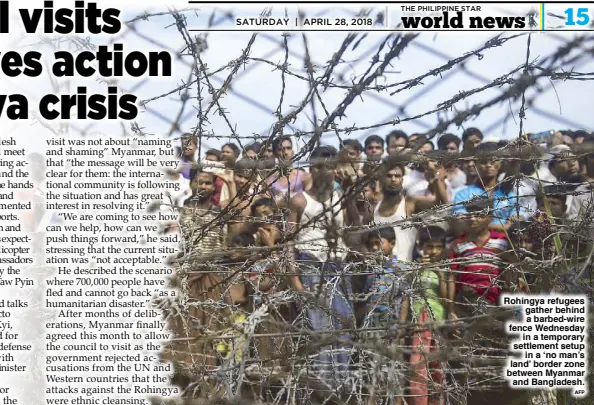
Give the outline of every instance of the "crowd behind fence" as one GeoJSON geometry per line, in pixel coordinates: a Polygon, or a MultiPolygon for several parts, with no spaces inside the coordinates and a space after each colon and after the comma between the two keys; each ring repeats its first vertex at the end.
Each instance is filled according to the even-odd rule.
{"type": "MultiPolygon", "coordinates": [[[[569,405],[567,392],[511,391],[500,372],[510,352],[502,324],[514,314],[498,306],[502,292],[546,293],[557,292],[592,294],[592,212],[594,172],[594,134],[579,127],[539,132],[524,121],[542,92],[541,82],[579,81],[588,86],[594,74],[576,70],[594,51],[594,35],[579,33],[563,41],[545,57],[531,55],[532,33],[497,35],[483,45],[405,81],[379,81],[408,48],[417,44],[418,34],[393,33],[363,54],[369,67],[350,82],[334,80],[349,51],[364,43],[365,34],[348,34],[331,59],[322,66],[312,64],[307,35],[298,35],[303,44],[303,73],[287,63],[292,52],[287,35],[274,39],[281,47],[282,61],[253,56],[254,42],[265,33],[250,34],[240,55],[222,67],[207,66],[203,52],[213,45],[207,33],[197,35],[188,28],[187,16],[195,10],[171,10],[160,13],[146,13],[128,21],[128,33],[167,50],[156,35],[147,36],[137,27],[154,18],[167,18],[183,40],[182,49],[172,49],[188,67],[188,79],[178,86],[140,102],[146,113],[168,123],[168,135],[179,139],[180,166],[167,177],[180,186],[158,209],[179,213],[179,221],[170,223],[164,231],[183,235],[179,255],[171,260],[175,275],[169,282],[181,292],[176,301],[160,301],[174,335],[161,356],[175,364],[173,383],[183,387],[186,404],[226,401],[285,404],[327,403],[415,405],[438,404],[569,405]],[[497,78],[490,78],[448,99],[439,96],[432,110],[364,125],[339,125],[359,96],[398,95],[422,86],[427,79],[446,75],[495,48],[513,45],[526,48],[525,62],[497,78]],[[224,102],[244,71],[261,64],[280,72],[281,91],[266,135],[248,135],[235,125],[224,102]],[[506,109],[511,102],[520,102],[518,137],[503,141],[485,139],[486,128],[472,128],[469,122],[487,110],[506,109]],[[301,81],[308,90],[299,104],[286,106],[288,77],[301,81]],[[438,115],[438,123],[418,133],[405,133],[400,126],[438,115]],[[175,114],[165,114],[152,105],[175,95],[179,96],[175,114]],[[496,88],[499,94],[461,110],[460,103],[496,88]],[[345,97],[332,109],[325,101],[324,91],[342,89],[345,97]],[[294,130],[292,123],[312,111],[312,130],[294,130]],[[224,135],[209,128],[213,116],[225,123],[224,135]]],[[[130,128],[135,135],[151,136],[141,119],[130,128]]],[[[208,26],[215,26],[233,14],[218,18],[213,11],[208,26]]],[[[249,95],[247,102],[261,109],[257,96],[249,95]]]]}
{"type": "Polygon", "coordinates": [[[199,138],[189,133],[180,139],[180,168],[169,175],[183,187],[161,209],[180,210],[179,226],[172,224],[168,231],[181,231],[184,251],[174,260],[175,276],[171,283],[182,291],[181,300],[165,309],[175,335],[163,356],[177,365],[176,383],[184,385],[190,397],[237,396],[275,403],[313,401],[410,404],[497,403],[554,403],[564,393],[536,394],[509,389],[500,371],[509,353],[503,326],[513,313],[498,306],[502,292],[542,293],[560,292],[592,294],[591,263],[592,231],[590,210],[594,169],[593,135],[583,130],[530,133],[511,141],[485,142],[479,128],[469,128],[459,137],[448,132],[437,139],[437,149],[425,134],[407,134],[399,130],[368,137],[362,145],[354,139],[344,139],[340,149],[322,145],[313,147],[305,166],[296,164],[292,136],[282,136],[240,147],[228,142],[219,150],[206,150],[202,161],[196,160],[199,138]]]}

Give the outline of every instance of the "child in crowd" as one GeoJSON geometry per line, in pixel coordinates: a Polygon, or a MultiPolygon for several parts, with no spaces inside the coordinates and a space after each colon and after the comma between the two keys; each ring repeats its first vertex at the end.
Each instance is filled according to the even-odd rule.
{"type": "Polygon", "coordinates": [[[470,309],[477,306],[486,311],[492,310],[497,305],[501,293],[500,278],[503,267],[503,263],[499,256],[508,249],[508,242],[505,234],[490,229],[489,225],[493,218],[493,201],[488,198],[481,198],[467,203],[464,218],[466,233],[455,240],[450,249],[451,271],[449,278],[449,314],[455,314],[459,317],[472,315],[470,309]]]}
{"type": "MultiPolygon", "coordinates": [[[[409,301],[407,296],[408,286],[406,275],[402,270],[402,266],[392,252],[395,244],[395,232],[393,227],[383,227],[376,231],[370,231],[367,240],[367,247],[369,252],[377,253],[379,265],[374,268],[374,274],[368,276],[366,284],[366,291],[368,295],[366,310],[367,314],[364,323],[364,328],[369,328],[373,331],[367,335],[375,338],[377,347],[381,345],[381,340],[395,332],[398,339],[398,344],[402,345],[401,338],[405,335],[402,326],[406,321],[409,308],[409,301]]],[[[398,362],[393,359],[384,358],[380,355],[375,354],[370,357],[373,365],[381,370],[388,368],[387,382],[395,396],[395,405],[403,405],[404,383],[402,377],[402,370],[396,369],[398,362]]],[[[378,377],[370,370],[374,380],[378,377]]]]}
{"type": "Polygon", "coordinates": [[[265,247],[270,249],[262,252],[261,258],[251,267],[249,275],[249,293],[252,297],[252,311],[265,310],[266,316],[255,329],[255,333],[269,335],[255,338],[254,344],[257,358],[262,361],[264,366],[270,364],[278,364],[284,359],[291,355],[292,339],[290,335],[286,335],[287,330],[281,326],[291,324],[291,311],[287,302],[271,304],[271,298],[274,294],[286,289],[287,285],[279,274],[282,259],[278,250],[273,248],[280,243],[282,236],[275,224],[266,224],[258,229],[256,239],[258,247],[265,247]]]}
{"type": "Polygon", "coordinates": [[[225,358],[240,362],[244,355],[246,340],[241,330],[243,322],[247,319],[246,315],[249,311],[247,293],[243,275],[244,269],[248,269],[253,261],[251,255],[250,248],[255,246],[255,238],[249,233],[241,233],[233,236],[228,243],[230,253],[218,261],[217,268],[225,271],[217,275],[219,279],[218,286],[222,291],[222,297],[225,305],[220,316],[227,321],[222,324],[227,327],[233,337],[225,341],[219,341],[216,347],[217,351],[225,358]]]}
{"type": "Polygon", "coordinates": [[[425,354],[438,352],[440,346],[444,343],[438,331],[429,324],[446,321],[447,275],[444,268],[440,268],[438,263],[444,258],[446,239],[446,233],[442,228],[435,226],[430,226],[420,230],[417,243],[421,254],[421,258],[424,268],[419,271],[412,282],[413,294],[411,298],[412,304],[412,323],[422,325],[412,331],[412,350],[410,360],[412,374],[410,380],[410,398],[407,402],[412,405],[444,405],[443,385],[445,381],[444,368],[440,360],[428,361],[425,354]]]}

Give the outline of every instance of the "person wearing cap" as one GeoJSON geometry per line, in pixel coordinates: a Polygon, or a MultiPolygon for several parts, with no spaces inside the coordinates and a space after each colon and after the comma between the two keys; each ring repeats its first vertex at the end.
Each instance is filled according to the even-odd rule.
{"type": "Polygon", "coordinates": [[[513,192],[513,182],[505,182],[499,183],[498,179],[501,172],[501,167],[500,152],[497,144],[491,143],[484,143],[477,146],[474,162],[478,177],[474,183],[459,191],[455,194],[453,204],[453,212],[455,216],[466,214],[466,210],[465,206],[467,202],[478,197],[487,197],[493,200],[494,212],[494,216],[490,226],[492,230],[501,232],[507,229],[511,224],[512,217],[523,217],[525,214],[523,207],[519,206],[518,201],[517,194],[513,192]]]}
{"type": "Polygon", "coordinates": [[[581,177],[578,162],[576,156],[568,145],[556,145],[549,150],[550,159],[548,162],[548,169],[555,178],[557,182],[562,182],[576,184],[581,182],[581,177]]]}

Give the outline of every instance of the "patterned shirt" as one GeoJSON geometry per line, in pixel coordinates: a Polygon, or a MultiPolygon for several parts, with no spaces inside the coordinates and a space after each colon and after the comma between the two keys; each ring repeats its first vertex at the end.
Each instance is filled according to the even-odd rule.
{"type": "Polygon", "coordinates": [[[378,266],[374,267],[375,275],[368,275],[366,290],[370,294],[369,301],[370,305],[378,312],[385,312],[392,308],[396,314],[399,314],[403,299],[407,290],[408,286],[406,281],[405,274],[402,270],[402,263],[396,260],[395,255],[383,266],[378,266]]]}
{"type": "Polygon", "coordinates": [[[456,290],[458,294],[463,286],[467,286],[473,289],[479,296],[483,296],[491,303],[496,304],[500,294],[500,288],[497,282],[503,264],[497,255],[507,250],[508,244],[505,234],[493,231],[490,231],[490,236],[484,245],[480,246],[473,242],[466,239],[466,234],[455,241],[451,248],[450,258],[454,263],[450,265],[452,270],[456,275],[456,290]]]}

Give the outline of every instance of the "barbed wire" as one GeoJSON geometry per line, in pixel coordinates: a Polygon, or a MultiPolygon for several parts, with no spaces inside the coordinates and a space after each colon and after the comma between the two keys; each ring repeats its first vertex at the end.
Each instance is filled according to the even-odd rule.
{"type": "MultiPolygon", "coordinates": [[[[332,136],[343,146],[346,139],[360,139],[367,130],[391,129],[405,122],[417,122],[425,117],[440,116],[439,122],[420,133],[430,142],[454,127],[460,128],[485,111],[519,101],[519,137],[500,150],[496,158],[510,170],[515,163],[528,162],[536,166],[547,160],[538,154],[527,156],[517,151],[526,146],[526,112],[542,94],[538,88],[540,81],[594,81],[594,72],[578,72],[573,67],[594,53],[594,34],[577,35],[559,45],[546,57],[532,57],[532,33],[498,34],[477,48],[407,80],[389,81],[386,72],[420,39],[418,34],[391,33],[356,59],[346,60],[348,51],[365,45],[366,33],[349,33],[328,61],[317,65],[306,34],[288,33],[277,39],[281,45],[266,57],[253,56],[254,43],[264,34],[252,33],[238,57],[214,68],[205,63],[205,51],[220,44],[212,43],[207,34],[196,35],[188,28],[188,15],[205,13],[190,8],[144,13],[125,22],[129,30],[113,41],[125,41],[128,35],[174,53],[188,69],[188,77],[165,91],[140,101],[146,113],[167,123],[169,138],[187,132],[196,137],[199,157],[213,145],[209,141],[232,140],[244,151],[245,141],[263,142],[260,155],[281,136],[305,142],[288,163],[254,167],[248,184],[239,188],[226,205],[213,212],[196,211],[190,207],[169,205],[182,213],[179,227],[185,243],[180,256],[170,260],[176,275],[170,282],[181,291],[181,300],[157,300],[155,307],[164,311],[175,334],[162,357],[175,363],[174,383],[184,386],[183,404],[256,403],[417,404],[407,385],[420,366],[409,360],[415,355],[428,371],[426,393],[444,397],[440,404],[476,404],[476,397],[502,391],[497,404],[523,403],[520,391],[510,392],[500,373],[510,352],[500,325],[516,313],[491,304],[482,297],[456,319],[420,320],[419,314],[404,320],[389,310],[387,320],[373,319],[365,305],[374,293],[352,290],[352,284],[366,276],[395,276],[377,264],[378,256],[363,252],[360,242],[365,235],[383,228],[386,224],[350,222],[337,223],[336,213],[357,201],[367,185],[378,182],[386,167],[354,161],[350,165],[367,164],[367,170],[318,213],[300,222],[291,222],[295,208],[290,200],[279,203],[280,213],[276,219],[263,219],[245,211],[270,187],[271,179],[291,181],[291,170],[305,167],[313,150],[332,136]],[[526,47],[525,62],[498,77],[435,103],[432,109],[417,114],[361,124],[341,125],[339,121],[350,113],[355,101],[369,96],[396,95],[425,85],[423,81],[461,69],[472,59],[482,60],[487,52],[505,46],[526,47]],[[263,134],[249,134],[234,123],[233,112],[225,109],[225,101],[253,65],[265,66],[280,75],[280,92],[263,134]],[[226,247],[225,234],[237,233],[230,228],[274,225],[281,236],[272,246],[226,247]],[[347,257],[346,265],[313,269],[311,258],[296,258],[291,255],[302,247],[316,245],[323,256],[333,253],[347,257]],[[158,29],[147,36],[138,27],[157,18],[171,18],[163,29],[175,28],[180,38],[179,44],[161,43],[158,29]],[[254,264],[266,259],[276,270],[269,274],[273,291],[264,295],[254,283],[254,264]],[[289,76],[302,83],[306,94],[295,105],[287,106],[289,76]],[[293,68],[289,62],[293,38],[301,36],[303,69],[293,68]],[[500,93],[463,110],[457,104],[496,88],[500,93]],[[176,95],[176,114],[167,115],[151,106],[176,95]],[[430,330],[437,347],[426,353],[418,348],[422,331],[430,330]],[[362,73],[345,80],[342,65],[368,63],[362,73]],[[297,235],[324,222],[325,237],[304,239],[297,235]],[[305,291],[296,291],[290,280],[296,277],[315,279],[305,291]],[[306,114],[311,107],[310,130],[299,130],[291,127],[306,114]],[[327,90],[344,91],[339,101],[331,103],[324,98],[327,90]],[[223,121],[225,133],[210,128],[213,116],[223,121]],[[338,236],[359,240],[334,248],[338,236]],[[338,307],[335,300],[354,304],[348,311],[338,307]],[[316,329],[311,326],[313,311],[318,316],[316,329]],[[238,286],[244,289],[242,298],[236,298],[238,286]],[[281,61],[271,60],[280,51],[281,61]],[[320,358],[334,363],[320,365],[320,358]],[[430,374],[442,374],[434,382],[430,374]]],[[[531,292],[566,291],[592,294],[591,255],[575,254],[568,247],[591,243],[592,210],[587,206],[578,219],[551,226],[545,239],[555,240],[555,248],[540,256],[528,256],[516,245],[501,253],[516,259],[499,265],[506,289],[518,292],[517,275],[528,273],[536,280],[528,283],[531,292]]],[[[402,295],[414,303],[425,299],[426,286],[419,285],[419,276],[428,271],[438,274],[440,279],[462,272],[453,269],[486,260],[447,258],[433,263],[399,260],[407,281],[402,295]]],[[[415,229],[444,222],[455,223],[460,217],[453,212],[469,202],[442,201],[425,210],[387,224],[398,229],[415,229]]],[[[425,157],[416,153],[400,155],[400,164],[425,164],[432,159],[442,166],[477,160],[477,154],[425,157]]],[[[527,175],[507,172],[497,185],[514,183],[517,193],[527,175]]],[[[210,13],[207,27],[213,27],[232,17],[230,13],[210,13]]],[[[124,130],[136,135],[149,136],[141,119],[124,130]]],[[[70,42],[76,51],[94,47],[90,40],[70,42]]],[[[56,133],[56,127],[36,117],[40,124],[56,133]]],[[[581,150],[576,159],[586,159],[593,151],[581,150]]],[[[566,194],[575,196],[587,194],[588,190],[574,190],[566,194]]],[[[345,164],[340,159],[323,163],[330,166],[345,164]]],[[[258,105],[257,96],[246,97],[248,103],[258,105]]],[[[492,199],[496,204],[508,201],[507,197],[492,199]]],[[[541,190],[522,197],[539,197],[541,190]]],[[[443,306],[448,306],[452,299],[443,297],[443,306]]],[[[503,280],[491,280],[494,289],[503,280]]],[[[91,128],[73,130],[88,134],[91,128]]],[[[313,162],[310,172],[320,164],[313,162]]]]}

